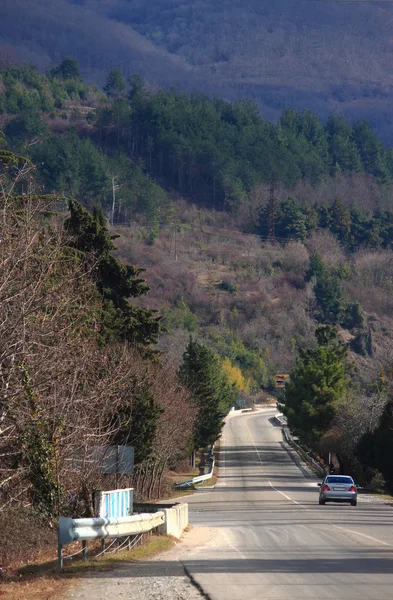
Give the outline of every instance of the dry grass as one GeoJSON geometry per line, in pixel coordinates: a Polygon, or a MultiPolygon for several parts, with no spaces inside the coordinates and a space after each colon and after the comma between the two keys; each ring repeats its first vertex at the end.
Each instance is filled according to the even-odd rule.
{"type": "Polygon", "coordinates": [[[60,577],[42,576],[44,577],[38,577],[34,580],[15,582],[0,585],[0,597],[5,600],[57,600],[66,591],[70,584],[70,582],[60,577]]]}
{"type": "MultiPolygon", "coordinates": [[[[21,569],[10,579],[0,585],[0,597],[6,600],[58,600],[76,579],[83,576],[85,572],[108,570],[115,568],[120,563],[142,561],[153,557],[171,548],[175,540],[169,536],[151,536],[148,542],[129,551],[125,550],[113,555],[96,558],[92,558],[85,562],[79,560],[65,566],[63,573],[58,574],[55,554],[49,555],[42,555],[38,561],[21,569]]],[[[99,553],[99,544],[90,547],[90,552],[99,553]]]]}

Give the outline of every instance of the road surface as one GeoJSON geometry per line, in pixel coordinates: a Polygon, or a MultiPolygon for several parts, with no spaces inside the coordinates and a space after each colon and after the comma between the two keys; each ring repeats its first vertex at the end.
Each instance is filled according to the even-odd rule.
{"type": "Polygon", "coordinates": [[[318,505],[317,480],[301,465],[294,462],[283,442],[280,428],[274,425],[274,409],[233,416],[228,419],[221,442],[220,477],[215,488],[189,497],[190,523],[195,526],[213,528],[214,533],[206,544],[193,549],[180,560],[194,580],[212,600],[304,600],[308,599],[361,600],[393,600],[393,507],[371,498],[359,498],[357,508],[344,504],[318,505]]]}

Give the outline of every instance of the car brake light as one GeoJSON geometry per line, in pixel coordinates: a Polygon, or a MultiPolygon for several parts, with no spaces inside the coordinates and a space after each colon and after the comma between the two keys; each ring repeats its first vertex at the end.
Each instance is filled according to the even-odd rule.
{"type": "Polygon", "coordinates": [[[354,486],[352,485],[349,489],[348,491],[351,492],[356,492],[356,490],[354,486]]]}
{"type": "Polygon", "coordinates": [[[330,489],[328,485],[324,485],[323,490],[324,491],[330,491],[330,489]]]}

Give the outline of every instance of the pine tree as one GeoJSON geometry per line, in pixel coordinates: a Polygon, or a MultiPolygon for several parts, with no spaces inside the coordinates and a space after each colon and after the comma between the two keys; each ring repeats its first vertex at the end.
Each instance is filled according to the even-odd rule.
{"type": "Polygon", "coordinates": [[[326,269],[326,267],[323,261],[321,256],[318,252],[314,252],[310,257],[309,267],[305,275],[306,281],[310,281],[314,277],[320,277],[326,269]]]}
{"type": "Polygon", "coordinates": [[[104,90],[109,97],[116,97],[122,94],[126,89],[126,83],[119,67],[114,67],[108,75],[105,86],[104,85],[104,90]]]}
{"type": "Polygon", "coordinates": [[[113,444],[120,445],[132,445],[134,448],[134,461],[136,465],[140,464],[150,456],[156,433],[158,420],[162,411],[156,401],[148,380],[134,376],[131,381],[127,381],[127,391],[126,400],[119,402],[112,417],[112,426],[116,433],[112,441],[113,444]]]}
{"type": "Polygon", "coordinates": [[[199,408],[196,424],[194,443],[195,448],[205,447],[218,439],[223,425],[223,418],[233,404],[234,399],[233,394],[219,361],[210,349],[191,338],[183,356],[183,360],[179,372],[181,382],[189,388],[195,401],[199,408]]]}
{"type": "Polygon", "coordinates": [[[288,426],[300,436],[301,440],[308,443],[314,448],[318,448],[318,442],[331,425],[335,412],[335,402],[342,397],[347,386],[345,361],[346,351],[345,345],[337,340],[335,327],[324,325],[316,329],[317,346],[299,351],[299,356],[291,372],[289,381],[285,387],[285,407],[284,411],[288,419],[288,426]]]}
{"type": "Polygon", "coordinates": [[[105,224],[102,213],[98,210],[95,217],[77,201],[69,200],[70,216],[65,223],[65,227],[70,237],[70,245],[82,253],[91,253],[96,259],[96,285],[103,299],[103,313],[101,319],[100,339],[103,344],[113,340],[125,340],[150,354],[161,330],[160,319],[154,310],[140,308],[132,305],[129,301],[130,297],[138,297],[147,293],[149,289],[144,280],[138,276],[145,270],[134,266],[123,264],[111,254],[115,247],[105,224]]]}
{"type": "Polygon", "coordinates": [[[61,64],[56,67],[49,72],[50,76],[61,79],[66,80],[77,80],[81,81],[82,79],[78,63],[75,58],[71,57],[66,57],[61,64]]]}
{"type": "Polygon", "coordinates": [[[340,322],[343,297],[341,284],[339,279],[336,274],[331,274],[325,269],[317,278],[314,288],[314,292],[318,307],[318,320],[323,323],[327,323],[336,324],[340,322]]]}
{"type": "Polygon", "coordinates": [[[332,233],[336,235],[340,241],[347,244],[350,238],[351,228],[351,218],[350,211],[342,202],[339,198],[336,198],[333,203],[329,209],[330,223],[330,229],[332,233]]]}
{"type": "Polygon", "coordinates": [[[25,158],[14,153],[6,149],[7,145],[7,140],[5,134],[0,130],[0,173],[3,166],[8,167],[12,165],[17,165],[23,163],[30,163],[29,159],[25,158]]]}

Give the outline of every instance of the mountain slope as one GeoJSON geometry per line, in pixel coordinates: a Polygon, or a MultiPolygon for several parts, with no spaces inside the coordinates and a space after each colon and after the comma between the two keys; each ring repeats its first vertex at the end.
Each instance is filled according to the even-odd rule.
{"type": "Polygon", "coordinates": [[[2,0],[0,43],[22,59],[31,60],[42,68],[52,61],[58,61],[68,54],[74,55],[91,81],[101,84],[108,70],[118,64],[126,75],[139,71],[153,85],[174,85],[188,90],[199,89],[232,99],[246,96],[256,99],[266,118],[276,118],[286,106],[314,108],[323,118],[331,112],[343,113],[353,119],[364,117],[369,119],[386,139],[393,139],[392,79],[393,73],[393,36],[391,32],[393,6],[386,3],[353,3],[304,0],[278,0],[273,3],[266,0],[151,0],[147,2],[140,0],[2,0]]]}

